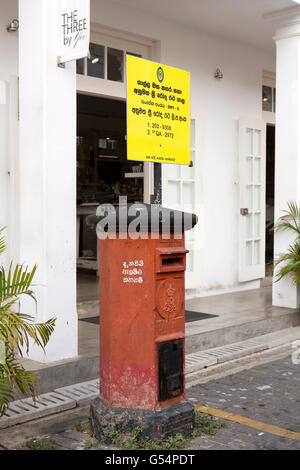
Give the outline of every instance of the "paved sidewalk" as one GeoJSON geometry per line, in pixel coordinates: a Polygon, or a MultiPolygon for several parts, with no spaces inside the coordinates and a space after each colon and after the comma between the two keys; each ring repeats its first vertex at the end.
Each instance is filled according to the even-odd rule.
{"type": "Polygon", "coordinates": [[[256,367],[250,370],[194,387],[188,391],[188,397],[192,402],[245,417],[266,425],[266,431],[227,421],[227,427],[220,430],[217,436],[196,440],[193,444],[193,449],[288,449],[300,449],[300,441],[281,437],[267,432],[269,425],[300,433],[300,365],[294,365],[290,356],[283,359],[256,367]]]}
{"type": "MultiPolygon", "coordinates": [[[[222,422],[226,423],[226,427],[219,430],[216,436],[210,436],[203,434],[190,442],[189,449],[225,450],[288,449],[293,450],[300,449],[300,420],[300,365],[293,365],[290,356],[285,358],[207,383],[203,385],[198,385],[187,391],[187,398],[194,404],[212,408],[224,415],[229,412],[235,415],[237,421],[243,422],[244,417],[252,419],[252,427],[222,418],[222,422]],[[276,426],[283,434],[286,430],[295,431],[296,440],[271,433],[271,426],[276,426]]],[[[26,448],[24,441],[30,437],[44,438],[47,443],[54,441],[56,450],[70,449],[77,450],[89,449],[94,450],[107,450],[107,447],[92,440],[87,431],[88,425],[88,406],[46,419],[0,431],[0,448],[17,449],[26,448]]]]}

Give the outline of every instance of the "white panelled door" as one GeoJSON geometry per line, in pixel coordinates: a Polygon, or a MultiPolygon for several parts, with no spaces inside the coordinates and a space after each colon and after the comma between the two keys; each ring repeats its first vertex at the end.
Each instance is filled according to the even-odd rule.
{"type": "Polygon", "coordinates": [[[239,281],[241,282],[264,278],[265,276],[265,196],[266,174],[266,121],[247,119],[241,119],[239,123],[239,144],[240,202],[239,227],[239,281]]]}
{"type": "MultiPolygon", "coordinates": [[[[195,145],[195,120],[191,120],[191,166],[182,165],[164,164],[162,166],[162,205],[165,207],[176,210],[192,213],[196,213],[196,182],[195,178],[196,172],[195,145]]],[[[195,254],[195,229],[189,231],[185,233],[186,241],[186,247],[189,251],[187,258],[187,267],[185,280],[186,282],[186,288],[190,288],[195,287],[195,267],[196,263],[195,254]]]]}

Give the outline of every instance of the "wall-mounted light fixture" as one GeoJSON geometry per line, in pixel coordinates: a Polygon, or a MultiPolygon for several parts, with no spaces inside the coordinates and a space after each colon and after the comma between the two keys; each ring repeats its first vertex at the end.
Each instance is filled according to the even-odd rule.
{"type": "Polygon", "coordinates": [[[220,80],[223,79],[224,76],[222,70],[221,72],[220,68],[217,68],[215,72],[214,77],[215,78],[220,80]]]}
{"type": "Polygon", "coordinates": [[[98,59],[100,58],[96,56],[91,54],[90,50],[89,49],[88,59],[93,63],[91,64],[95,64],[98,63],[100,59],[98,59]]]}
{"type": "Polygon", "coordinates": [[[7,32],[17,32],[19,29],[19,21],[17,19],[13,19],[7,26],[7,32]]]}

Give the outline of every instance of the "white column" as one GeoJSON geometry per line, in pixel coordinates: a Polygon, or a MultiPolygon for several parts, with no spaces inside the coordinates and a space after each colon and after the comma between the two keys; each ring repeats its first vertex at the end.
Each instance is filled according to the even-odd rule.
{"type": "Polygon", "coordinates": [[[50,362],[77,356],[76,270],[76,76],[75,63],[67,64],[65,69],[57,67],[59,28],[59,10],[60,0],[19,0],[19,18],[20,22],[19,41],[20,107],[20,133],[19,172],[20,184],[19,207],[19,233],[20,261],[31,266],[38,264],[35,292],[37,297],[37,312],[32,302],[23,302],[23,311],[29,314],[36,314],[36,321],[45,321],[52,317],[57,317],[55,330],[45,354],[33,347],[29,356],[37,361],[50,362]]]}
{"type": "MultiPolygon", "coordinates": [[[[297,6],[274,14],[273,18],[278,22],[275,38],[277,53],[276,88],[276,141],[275,164],[275,221],[283,215],[282,211],[287,209],[287,202],[291,200],[300,204],[300,7],[297,6]]],[[[286,278],[273,283],[273,304],[277,306],[295,308],[299,307],[299,290],[290,279],[286,278]]],[[[294,239],[290,233],[286,232],[275,233],[274,252],[275,258],[281,253],[285,253],[289,245],[294,239]]]]}

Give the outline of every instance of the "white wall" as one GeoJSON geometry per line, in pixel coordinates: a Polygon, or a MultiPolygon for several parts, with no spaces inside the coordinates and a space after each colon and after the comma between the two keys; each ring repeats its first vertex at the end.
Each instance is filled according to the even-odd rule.
{"type": "Polygon", "coordinates": [[[209,293],[210,291],[249,287],[257,287],[258,283],[238,284],[238,225],[239,209],[238,186],[238,121],[241,116],[261,119],[261,87],[263,70],[275,71],[275,46],[273,56],[246,45],[208,34],[154,17],[137,10],[130,9],[115,1],[91,0],[92,21],[101,25],[135,34],[158,41],[160,53],[159,59],[162,63],[191,71],[191,112],[196,121],[197,158],[200,162],[197,180],[202,195],[200,203],[204,205],[201,210],[199,223],[202,233],[198,246],[200,252],[198,269],[199,273],[199,289],[197,294],[209,293]],[[216,67],[221,67],[225,78],[219,82],[213,77],[216,67]]]}
{"type": "MultiPolygon", "coordinates": [[[[19,242],[20,248],[20,260],[32,266],[36,263],[38,267],[36,278],[37,320],[43,322],[52,317],[57,317],[55,331],[46,350],[46,356],[40,351],[32,349],[30,357],[40,361],[50,362],[77,356],[76,266],[76,70],[74,62],[68,63],[65,68],[57,67],[60,0],[20,0],[20,54],[19,61],[20,83],[20,150],[19,154],[20,192],[19,242]]],[[[23,312],[30,314],[34,313],[33,307],[22,302],[23,312]]]]}
{"type": "Polygon", "coordinates": [[[57,318],[55,331],[44,355],[41,351],[32,348],[30,357],[40,361],[49,362],[77,356],[76,273],[76,75],[74,63],[68,64],[65,69],[57,67],[57,38],[60,0],[9,0],[0,0],[1,17],[0,22],[0,226],[6,225],[9,250],[1,262],[7,263],[10,258],[30,266],[38,265],[34,291],[38,301],[36,310],[33,302],[22,301],[22,312],[36,316],[37,321],[45,321],[52,317],[57,318]],[[20,18],[20,33],[7,33],[6,26],[13,18],[20,18]],[[20,74],[19,102],[20,120],[18,125],[18,92],[16,78],[20,74]],[[21,149],[18,154],[18,141],[21,149]]]}
{"type": "MultiPolygon", "coordinates": [[[[300,74],[300,9],[299,9],[297,21],[291,21],[290,27],[285,23],[283,28],[276,31],[277,45],[277,88],[276,93],[277,101],[276,110],[277,114],[276,141],[275,202],[275,221],[284,216],[283,211],[288,210],[287,201],[300,202],[300,142],[299,138],[300,120],[300,84],[299,80],[300,74]]],[[[285,277],[279,282],[273,282],[273,304],[280,307],[299,308],[300,302],[300,288],[296,286],[291,277],[285,277]]],[[[280,231],[275,233],[274,242],[274,250],[276,258],[283,253],[287,253],[290,245],[295,242],[295,235],[290,231],[280,231]]],[[[278,267],[274,272],[278,274],[278,267]]]]}
{"type": "MultiPolygon", "coordinates": [[[[8,211],[9,197],[9,141],[8,136],[9,122],[9,87],[7,82],[0,80],[0,227],[7,227],[8,223],[9,215],[8,211]]],[[[7,261],[7,256],[2,255],[1,259],[7,261]]]]}
{"type": "MultiPolygon", "coordinates": [[[[13,19],[18,17],[18,0],[13,0],[9,1],[5,0],[0,0],[0,9],[1,13],[0,20],[0,226],[7,226],[6,237],[7,241],[10,241],[10,216],[9,212],[10,196],[10,179],[9,172],[11,169],[11,144],[9,132],[10,114],[11,110],[10,101],[10,83],[12,76],[17,76],[18,64],[18,33],[7,33],[6,28],[7,24],[13,19]]],[[[9,247],[3,261],[7,262],[10,255],[9,247]]]]}

